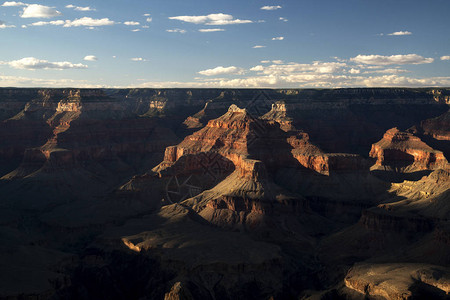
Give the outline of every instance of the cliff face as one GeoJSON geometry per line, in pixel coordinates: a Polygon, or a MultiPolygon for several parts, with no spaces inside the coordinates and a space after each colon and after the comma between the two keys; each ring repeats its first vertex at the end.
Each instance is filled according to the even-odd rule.
{"type": "Polygon", "coordinates": [[[423,142],[417,137],[410,133],[406,132],[402,132],[396,128],[392,128],[385,133],[383,139],[373,145],[369,155],[372,157],[377,159],[376,166],[390,166],[406,168],[411,166],[414,171],[441,168],[445,168],[448,163],[444,156],[443,152],[435,150],[423,142]]]}

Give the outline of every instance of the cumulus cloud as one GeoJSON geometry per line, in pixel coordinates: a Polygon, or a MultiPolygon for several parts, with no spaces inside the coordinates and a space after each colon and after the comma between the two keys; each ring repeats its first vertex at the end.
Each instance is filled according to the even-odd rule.
{"type": "Polygon", "coordinates": [[[150,23],[150,21],[151,23],[153,19],[152,18],[152,17],[147,17],[146,20],[146,22],[150,23]]]}
{"type": "Polygon", "coordinates": [[[222,32],[226,30],[224,29],[216,28],[213,28],[209,29],[200,29],[197,31],[202,32],[222,32]]]}
{"type": "Polygon", "coordinates": [[[450,56],[441,56],[440,59],[443,60],[450,60],[450,56]]]}
{"type": "Polygon", "coordinates": [[[133,21],[127,21],[123,23],[124,25],[129,26],[139,26],[140,24],[139,22],[133,21]]]}
{"type": "Polygon", "coordinates": [[[86,80],[82,80],[62,79],[61,78],[55,79],[49,79],[37,78],[18,76],[4,76],[0,75],[0,86],[5,87],[9,87],[13,86],[18,87],[47,87],[51,88],[60,87],[69,87],[67,86],[82,88],[101,88],[105,86],[90,83],[86,80]]]}
{"type": "Polygon", "coordinates": [[[264,48],[267,46],[261,45],[256,45],[251,48],[257,49],[264,48]]]}
{"type": "Polygon", "coordinates": [[[97,61],[98,59],[96,56],[92,55],[88,55],[84,57],[84,60],[87,61],[97,61]]]}
{"type": "Polygon", "coordinates": [[[227,67],[219,66],[218,67],[197,72],[199,73],[199,74],[207,76],[213,76],[229,74],[242,74],[243,72],[243,70],[234,66],[227,67]]]}
{"type": "Polygon", "coordinates": [[[0,6],[6,7],[10,7],[23,6],[27,6],[28,4],[21,2],[11,1],[7,1],[5,2],[0,6]]]}
{"type": "Polygon", "coordinates": [[[104,26],[108,26],[116,24],[117,23],[107,18],[99,19],[95,19],[88,17],[84,17],[77,19],[73,20],[69,20],[43,21],[35,22],[28,25],[29,26],[44,26],[48,25],[68,27],[78,27],[83,26],[88,27],[92,27],[91,30],[93,27],[104,26]]]}
{"type": "Polygon", "coordinates": [[[187,32],[187,31],[183,29],[176,28],[174,29],[167,29],[166,32],[173,33],[179,33],[183,34],[187,32]]]}
{"type": "Polygon", "coordinates": [[[21,15],[22,18],[50,18],[62,15],[63,14],[52,7],[36,4],[32,4],[25,7],[21,15]]]}
{"type": "Polygon", "coordinates": [[[259,9],[263,10],[277,10],[282,8],[283,7],[278,5],[276,6],[264,6],[259,9]]]}
{"type": "Polygon", "coordinates": [[[172,20],[177,20],[190,23],[199,24],[218,26],[219,25],[226,25],[237,24],[254,23],[250,20],[245,20],[235,19],[232,15],[220,13],[215,14],[211,14],[202,16],[180,16],[168,17],[172,20]]]}
{"type": "Polygon", "coordinates": [[[132,61],[139,62],[143,62],[147,61],[147,60],[141,57],[134,57],[136,58],[131,58],[132,61]]]}
{"type": "Polygon", "coordinates": [[[73,69],[86,69],[88,66],[81,64],[82,63],[76,64],[67,61],[59,62],[50,62],[46,60],[43,60],[32,57],[28,57],[8,62],[1,62],[1,64],[5,64],[15,69],[37,70],[40,69],[54,69],[58,70],[73,69]]]}
{"type": "Polygon", "coordinates": [[[96,19],[95,19],[88,17],[84,17],[82,18],[76,19],[72,21],[68,20],[65,21],[64,27],[70,27],[89,26],[93,27],[102,26],[108,26],[116,24],[117,23],[113,21],[108,18],[96,19]]]}
{"type": "Polygon", "coordinates": [[[394,32],[387,35],[392,36],[401,36],[408,35],[412,35],[412,33],[408,31],[396,31],[398,32],[394,32]]]}
{"type": "Polygon", "coordinates": [[[88,6],[89,7],[83,7],[77,6],[70,4],[71,5],[67,5],[66,8],[72,8],[77,11],[96,11],[96,9],[92,8],[88,6]]]}
{"type": "Polygon", "coordinates": [[[393,55],[389,56],[375,55],[359,55],[355,57],[350,59],[352,61],[358,63],[374,65],[389,65],[420,64],[431,63],[435,60],[432,58],[426,58],[416,54],[408,54],[406,55],[393,55]]]}
{"type": "Polygon", "coordinates": [[[361,70],[353,68],[351,68],[348,72],[351,74],[358,74],[362,71],[361,70]]]}
{"type": "Polygon", "coordinates": [[[274,60],[276,61],[272,61],[273,65],[267,66],[256,66],[257,69],[251,69],[254,71],[258,71],[262,72],[262,74],[275,76],[276,75],[291,75],[297,73],[329,74],[339,72],[341,72],[346,65],[345,63],[335,62],[314,62],[310,64],[305,64],[293,63],[285,64],[281,61],[274,60]]]}
{"type": "Polygon", "coordinates": [[[274,41],[279,41],[284,40],[284,37],[275,37],[271,39],[274,41]]]}
{"type": "Polygon", "coordinates": [[[26,26],[43,26],[50,25],[57,26],[61,26],[65,24],[65,21],[61,20],[56,20],[58,21],[40,21],[32,23],[26,26]]]}
{"type": "Polygon", "coordinates": [[[0,29],[11,28],[17,27],[14,25],[8,25],[4,22],[0,20],[0,29]]]}
{"type": "Polygon", "coordinates": [[[395,68],[387,68],[385,69],[376,70],[372,70],[364,72],[366,74],[372,73],[381,74],[397,74],[409,72],[407,70],[395,68]]]}

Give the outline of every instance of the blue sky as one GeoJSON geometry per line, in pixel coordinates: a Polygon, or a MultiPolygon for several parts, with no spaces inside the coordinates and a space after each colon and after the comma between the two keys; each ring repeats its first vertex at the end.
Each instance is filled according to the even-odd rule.
{"type": "Polygon", "coordinates": [[[196,87],[310,87],[435,86],[450,86],[450,0],[409,1],[397,0],[318,0],[314,1],[286,0],[250,0],[246,1],[186,0],[131,0],[127,1],[113,0],[45,0],[29,1],[0,1],[0,86],[35,87],[196,87]]]}

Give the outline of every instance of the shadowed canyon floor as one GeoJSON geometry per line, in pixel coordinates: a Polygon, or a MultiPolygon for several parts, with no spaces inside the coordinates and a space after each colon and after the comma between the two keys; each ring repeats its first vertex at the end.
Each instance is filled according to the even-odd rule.
{"type": "Polygon", "coordinates": [[[180,89],[24,89],[2,88],[0,92],[0,299],[449,299],[450,293],[450,134],[449,89],[346,89],[324,90],[180,89]]]}

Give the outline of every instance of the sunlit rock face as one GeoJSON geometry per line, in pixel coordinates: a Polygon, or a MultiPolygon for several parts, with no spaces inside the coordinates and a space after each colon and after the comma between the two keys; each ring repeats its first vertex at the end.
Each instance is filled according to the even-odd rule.
{"type": "Polygon", "coordinates": [[[260,89],[0,89],[0,266],[0,298],[85,299],[374,299],[412,298],[435,299],[448,297],[450,187],[448,102],[446,89],[362,89],[310,90],[260,89]]]}
{"type": "Polygon", "coordinates": [[[384,134],[383,139],[373,145],[369,155],[372,157],[377,159],[376,165],[381,167],[387,165],[396,164],[403,167],[413,167],[414,171],[421,170],[445,168],[448,164],[448,163],[442,151],[435,150],[426,144],[419,138],[408,132],[402,132],[396,128],[392,128],[384,134]]]}

